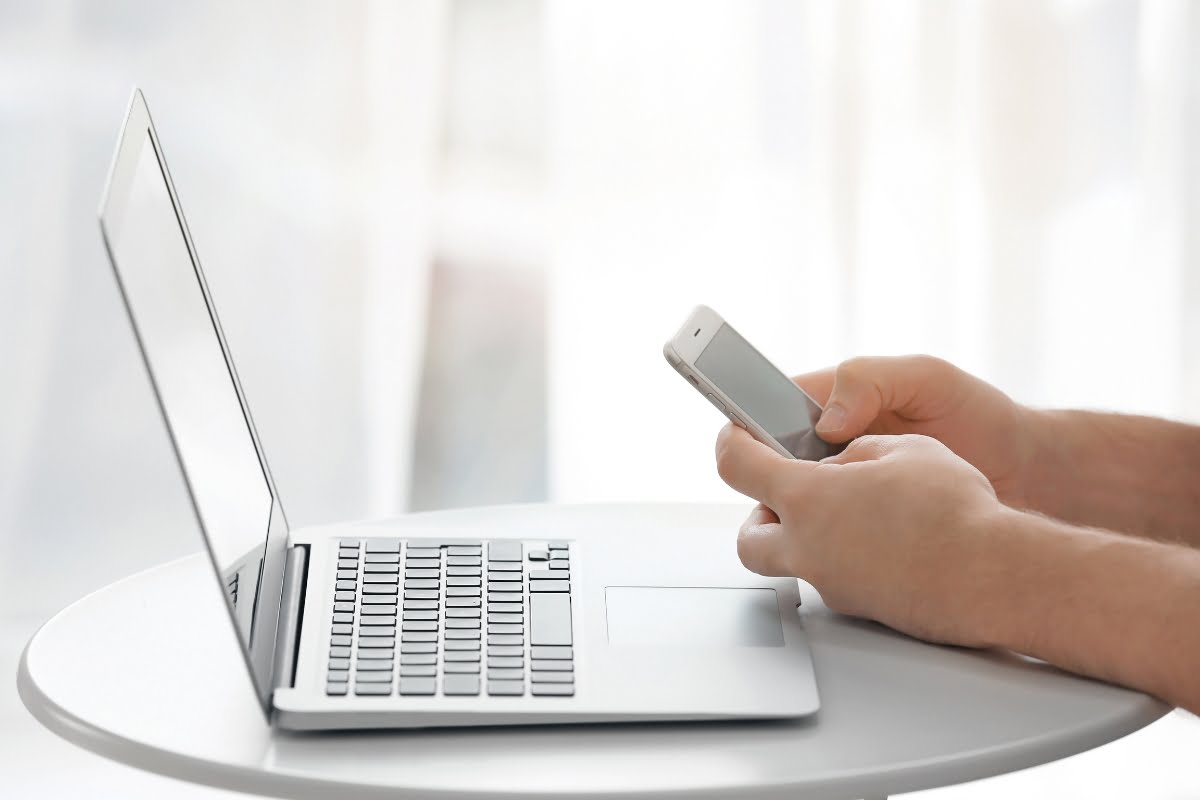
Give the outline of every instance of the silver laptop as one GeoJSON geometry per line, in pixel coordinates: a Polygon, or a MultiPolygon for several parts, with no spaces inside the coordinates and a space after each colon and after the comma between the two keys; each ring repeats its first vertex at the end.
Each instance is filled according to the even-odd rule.
{"type": "Polygon", "coordinates": [[[497,725],[613,721],[800,717],[818,709],[809,651],[796,607],[800,598],[795,580],[754,577],[738,564],[730,547],[661,559],[667,544],[642,536],[637,547],[613,546],[570,530],[517,533],[506,527],[448,532],[415,526],[349,525],[290,530],[239,381],[143,96],[135,89],[100,207],[102,236],[259,700],[276,726],[292,729],[497,725]]]}

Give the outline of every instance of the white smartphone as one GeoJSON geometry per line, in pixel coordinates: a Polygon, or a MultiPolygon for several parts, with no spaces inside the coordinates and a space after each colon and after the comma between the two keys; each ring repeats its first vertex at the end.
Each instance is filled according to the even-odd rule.
{"type": "Polygon", "coordinates": [[[742,426],[757,439],[787,457],[815,461],[840,452],[845,445],[831,445],[817,436],[814,427],[822,412],[822,407],[768,360],[715,312],[706,306],[698,306],[677,333],[664,347],[665,359],[713,405],[733,422],[742,426]]]}

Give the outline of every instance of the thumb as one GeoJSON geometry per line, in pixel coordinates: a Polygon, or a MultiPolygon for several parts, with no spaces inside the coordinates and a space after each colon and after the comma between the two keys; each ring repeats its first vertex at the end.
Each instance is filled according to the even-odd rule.
{"type": "Polygon", "coordinates": [[[779,518],[775,512],[760,503],[740,528],[737,540],[737,549],[739,557],[745,567],[751,571],[764,576],[786,576],[790,574],[785,562],[788,544],[779,518]]]}
{"type": "Polygon", "coordinates": [[[901,357],[858,357],[843,362],[837,367],[829,400],[814,430],[826,440],[833,443],[845,442],[863,434],[883,410],[889,410],[908,417],[930,401],[932,394],[943,390],[952,367],[944,361],[926,356],[905,356],[901,357]]]}

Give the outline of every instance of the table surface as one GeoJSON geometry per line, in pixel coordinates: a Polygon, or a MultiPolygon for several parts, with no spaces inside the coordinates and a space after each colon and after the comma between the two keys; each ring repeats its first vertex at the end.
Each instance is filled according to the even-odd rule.
{"type": "MultiPolygon", "coordinates": [[[[299,798],[454,797],[728,797],[851,798],[913,791],[1013,771],[1090,749],[1141,728],[1170,710],[1146,695],[1062,673],[1051,667],[1015,656],[922,644],[877,625],[829,613],[813,590],[804,584],[802,612],[814,659],[823,709],[808,721],[691,723],[295,734],[272,730],[259,710],[206,559],[199,554],[140,573],[83,598],[54,617],[29,641],[17,680],[23,702],[44,725],[75,744],[136,767],[198,783],[259,794],[299,798]]],[[[478,527],[552,521],[567,539],[598,535],[615,526],[651,525],[687,547],[730,547],[747,507],[687,505],[539,506],[479,508],[414,515],[387,522],[359,523],[349,535],[404,535],[405,527],[478,527]]]]}

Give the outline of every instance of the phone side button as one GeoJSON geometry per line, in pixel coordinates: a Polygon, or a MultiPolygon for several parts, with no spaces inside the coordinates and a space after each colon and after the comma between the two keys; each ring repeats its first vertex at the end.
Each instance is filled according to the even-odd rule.
{"type": "Polygon", "coordinates": [[[725,405],[715,398],[713,394],[707,392],[706,396],[709,401],[722,413],[726,413],[726,409],[725,405]]]}
{"type": "Polygon", "coordinates": [[[731,411],[726,411],[727,415],[730,421],[735,425],[744,429],[746,427],[742,420],[737,416],[735,412],[731,411]]]}

